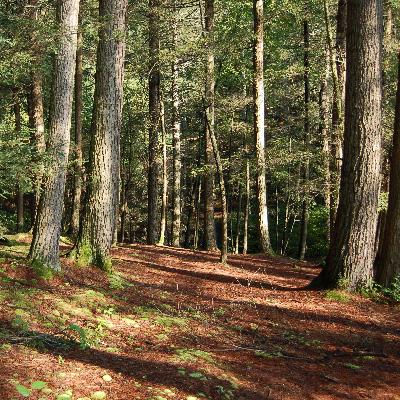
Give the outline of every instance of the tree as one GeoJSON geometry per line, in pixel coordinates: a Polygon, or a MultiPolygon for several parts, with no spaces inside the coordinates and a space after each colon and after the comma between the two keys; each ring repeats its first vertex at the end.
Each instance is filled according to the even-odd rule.
{"type": "Polygon", "coordinates": [[[352,290],[371,283],[373,274],[374,250],[374,242],[377,223],[377,218],[380,172],[382,75],[381,66],[381,37],[382,5],[380,0],[368,0],[361,2],[353,0],[348,2],[347,53],[347,68],[345,110],[344,152],[339,203],[334,231],[326,266],[314,283],[327,287],[341,285],[352,290]]]}
{"type": "Polygon", "coordinates": [[[160,44],[159,31],[160,19],[159,15],[160,11],[160,4],[159,0],[149,0],[149,76],[148,80],[149,102],[149,143],[148,154],[149,158],[148,163],[148,201],[147,244],[155,244],[157,239],[158,184],[160,164],[159,147],[160,113],[160,81],[161,77],[160,68],[160,44]]]}
{"type": "Polygon", "coordinates": [[[266,184],[265,146],[264,110],[265,108],[264,99],[264,66],[263,68],[264,47],[263,0],[253,0],[254,26],[254,42],[253,59],[254,75],[253,90],[254,112],[254,129],[256,153],[257,194],[258,206],[259,241],[260,247],[262,252],[268,254],[272,253],[268,228],[267,191],[266,184]]]}
{"type": "Polygon", "coordinates": [[[205,114],[206,123],[204,129],[205,163],[206,171],[204,177],[204,247],[208,250],[216,250],[216,246],[214,216],[214,168],[215,162],[211,136],[208,131],[214,131],[215,117],[215,75],[214,39],[214,0],[205,0],[205,27],[204,32],[206,40],[206,50],[207,54],[206,67],[205,98],[206,105],[205,114]]]}
{"type": "Polygon", "coordinates": [[[127,0],[101,0],[99,4],[99,15],[102,22],[99,29],[99,41],[97,50],[96,77],[93,111],[87,194],[81,231],[78,239],[77,248],[78,257],[89,258],[84,260],[106,270],[110,267],[109,252],[113,242],[119,198],[120,140],[122,117],[124,65],[125,51],[125,24],[127,5],[127,0]]]}
{"type": "MultiPolygon", "coordinates": [[[[76,236],[79,230],[79,226],[81,207],[82,183],[83,154],[82,141],[82,115],[83,101],[82,96],[83,74],[83,40],[82,29],[79,29],[78,33],[76,61],[75,82],[75,91],[74,95],[75,99],[75,119],[74,132],[75,136],[74,153],[75,158],[74,161],[73,194],[72,212],[69,230],[72,235],[76,236]]],[[[81,20],[82,9],[79,16],[81,20]]]]}
{"type": "Polygon", "coordinates": [[[378,282],[385,287],[389,287],[395,278],[400,275],[400,196],[399,198],[400,190],[400,52],[397,60],[399,60],[397,90],[395,112],[394,132],[393,139],[393,145],[391,157],[390,172],[389,197],[386,219],[382,241],[382,248],[376,260],[377,273],[376,278],[378,282]]]}
{"type": "Polygon", "coordinates": [[[55,270],[60,270],[59,253],[59,243],[64,195],[69,148],[75,64],[79,7],[79,0],[59,0],[57,4],[57,20],[59,31],[58,51],[55,57],[52,103],[52,110],[50,122],[48,151],[51,159],[47,174],[44,179],[43,188],[33,233],[33,237],[29,255],[29,259],[55,270]]]}

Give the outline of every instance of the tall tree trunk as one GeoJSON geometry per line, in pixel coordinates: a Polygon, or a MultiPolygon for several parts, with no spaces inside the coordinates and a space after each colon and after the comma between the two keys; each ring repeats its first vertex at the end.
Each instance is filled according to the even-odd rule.
{"type": "MultiPolygon", "coordinates": [[[[180,247],[181,227],[181,136],[180,113],[179,106],[180,108],[178,81],[179,73],[178,60],[175,58],[172,68],[172,115],[173,137],[173,213],[172,236],[172,245],[175,247],[180,247]]],[[[176,9],[174,8],[174,26],[173,39],[174,49],[176,52],[176,9]]],[[[175,7],[175,0],[174,2],[174,7],[175,7]]]]}
{"type": "Polygon", "coordinates": [[[148,88],[149,92],[149,140],[148,193],[148,210],[147,233],[147,244],[155,244],[157,240],[157,234],[158,228],[157,224],[158,194],[159,165],[160,161],[159,148],[160,110],[159,99],[160,101],[160,65],[159,60],[160,44],[159,31],[160,19],[159,15],[160,9],[160,0],[149,0],[149,84],[148,88]]]}
{"type": "Polygon", "coordinates": [[[328,50],[329,53],[333,87],[332,112],[332,126],[331,149],[331,170],[330,175],[331,179],[330,202],[330,230],[333,234],[333,226],[335,222],[339,196],[340,178],[340,173],[342,164],[343,152],[343,108],[345,84],[346,41],[346,36],[347,0],[339,0],[338,4],[337,19],[336,45],[334,47],[333,43],[329,12],[327,0],[324,0],[324,11],[328,50]]]}
{"type": "Polygon", "coordinates": [[[395,278],[400,275],[400,181],[400,52],[398,62],[398,76],[394,126],[393,145],[391,157],[390,171],[389,198],[386,220],[382,242],[382,248],[378,255],[376,262],[377,270],[377,282],[386,287],[389,287],[395,278]]]}
{"type": "MultiPolygon", "coordinates": [[[[22,186],[18,182],[17,186],[16,197],[17,222],[17,232],[23,232],[24,228],[24,194],[22,186]]],[[[19,137],[21,133],[21,112],[18,93],[16,89],[14,96],[14,105],[15,127],[15,132],[17,137],[19,137]]]]}
{"type": "MultiPolygon", "coordinates": [[[[329,54],[327,49],[326,51],[326,66],[325,75],[322,79],[319,94],[319,132],[322,145],[322,155],[323,177],[323,190],[324,204],[328,210],[331,210],[330,205],[331,196],[330,189],[331,180],[330,177],[330,143],[328,127],[329,100],[328,96],[328,92],[329,66],[329,54]]],[[[328,243],[330,240],[330,230],[331,226],[330,221],[330,216],[329,213],[326,223],[326,236],[328,243]]]]}
{"type": "Polygon", "coordinates": [[[340,285],[352,290],[371,283],[373,272],[373,264],[375,256],[374,245],[377,222],[380,178],[381,118],[382,82],[381,60],[382,0],[367,0],[363,1],[349,0],[347,20],[347,68],[345,110],[344,152],[339,203],[335,226],[326,266],[314,283],[327,287],[340,285]]]}
{"type": "MultiPolygon", "coordinates": [[[[83,71],[83,66],[82,29],[78,29],[77,46],[76,64],[75,79],[75,121],[74,132],[75,136],[74,151],[74,166],[73,189],[73,199],[71,220],[69,230],[72,235],[76,236],[78,232],[79,228],[81,205],[82,186],[83,162],[82,139],[82,114],[83,104],[82,93],[83,71]]],[[[80,21],[81,19],[82,9],[80,15],[80,21]]]]}
{"type": "Polygon", "coordinates": [[[309,154],[308,156],[309,148],[310,125],[309,114],[310,93],[309,84],[309,26],[308,21],[306,18],[303,22],[304,46],[304,133],[305,157],[303,182],[304,185],[301,224],[300,229],[299,252],[299,260],[304,260],[307,246],[308,220],[309,220],[309,154]]]}
{"type": "Polygon", "coordinates": [[[99,7],[99,15],[102,22],[99,29],[99,41],[97,51],[97,56],[92,130],[87,195],[81,231],[78,240],[77,257],[86,257],[85,262],[91,263],[103,269],[107,269],[111,267],[109,252],[113,243],[116,227],[119,202],[120,156],[120,137],[122,118],[124,66],[125,46],[125,23],[127,4],[127,0],[100,0],[99,7]]]}
{"type": "Polygon", "coordinates": [[[60,32],[58,50],[55,58],[54,77],[52,99],[52,109],[49,136],[49,151],[51,155],[51,164],[43,184],[43,189],[37,214],[29,256],[33,262],[37,262],[55,270],[60,270],[59,253],[59,243],[66,175],[66,169],[68,161],[74,80],[79,8],[79,0],[58,1],[57,8],[57,21],[60,32]]]}
{"type": "MultiPolygon", "coordinates": [[[[243,254],[247,254],[248,248],[248,227],[249,223],[250,205],[250,163],[247,155],[246,160],[246,190],[245,211],[244,217],[243,246],[243,254]]],[[[247,149],[246,151],[246,156],[247,154],[247,149]]]]}
{"type": "MultiPolygon", "coordinates": [[[[32,146],[34,150],[34,157],[37,163],[37,167],[33,179],[33,189],[31,207],[31,229],[33,229],[40,197],[40,193],[44,171],[43,164],[41,159],[46,149],[43,105],[42,88],[42,75],[40,69],[40,60],[42,51],[39,46],[36,37],[37,33],[34,29],[31,34],[31,48],[33,56],[32,68],[30,74],[30,86],[28,96],[28,112],[30,129],[32,130],[31,139],[32,146]]],[[[38,17],[37,9],[38,5],[38,0],[29,0],[28,16],[32,21],[36,21],[38,17]]]]}
{"type": "Polygon", "coordinates": [[[161,211],[160,232],[160,236],[158,244],[163,246],[165,242],[166,223],[167,217],[167,206],[168,184],[167,159],[167,150],[166,135],[165,120],[164,101],[160,92],[160,101],[159,99],[160,107],[160,119],[162,139],[162,165],[163,169],[162,180],[163,184],[162,189],[162,200],[161,211]]]}
{"type": "Polygon", "coordinates": [[[220,197],[222,208],[222,244],[220,261],[223,265],[227,263],[228,251],[228,214],[227,205],[226,192],[223,173],[223,167],[219,151],[215,133],[214,128],[207,119],[206,121],[207,125],[207,129],[210,137],[215,160],[217,169],[219,185],[220,193],[220,197]]]}
{"type": "Polygon", "coordinates": [[[253,91],[254,111],[254,129],[256,153],[257,196],[258,204],[258,214],[259,242],[261,251],[266,254],[272,254],[268,225],[267,193],[266,182],[265,147],[265,124],[264,111],[265,107],[264,98],[264,72],[263,61],[264,53],[263,49],[264,39],[264,33],[263,0],[253,0],[254,34],[254,49],[253,53],[254,73],[253,91]]]}
{"type": "Polygon", "coordinates": [[[204,133],[205,133],[205,163],[206,171],[204,177],[204,203],[205,207],[204,218],[204,247],[208,250],[214,250],[218,247],[216,246],[214,216],[214,167],[215,163],[211,135],[208,130],[214,132],[214,103],[215,99],[214,54],[214,0],[205,0],[205,28],[204,32],[207,42],[206,80],[205,87],[205,117],[206,121],[204,133]]]}
{"type": "Polygon", "coordinates": [[[241,184],[239,184],[238,197],[238,201],[236,217],[236,232],[235,247],[235,251],[234,249],[235,254],[239,254],[240,231],[240,216],[241,212],[242,192],[242,188],[241,184]]]}

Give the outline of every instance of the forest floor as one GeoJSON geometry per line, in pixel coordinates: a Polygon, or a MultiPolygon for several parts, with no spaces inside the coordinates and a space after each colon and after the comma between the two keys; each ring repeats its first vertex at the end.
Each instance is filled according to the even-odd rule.
{"type": "Polygon", "coordinates": [[[399,305],[379,304],[369,298],[337,291],[310,291],[305,287],[318,272],[317,266],[292,260],[254,255],[229,257],[229,266],[218,265],[218,255],[213,253],[140,245],[118,247],[113,252],[115,272],[108,276],[95,268],[75,266],[69,259],[63,258],[63,273],[47,280],[39,279],[23,258],[28,250],[29,238],[21,236],[13,246],[0,246],[0,400],[28,398],[68,400],[87,399],[131,400],[272,399],[400,399],[400,309],[399,305]]]}

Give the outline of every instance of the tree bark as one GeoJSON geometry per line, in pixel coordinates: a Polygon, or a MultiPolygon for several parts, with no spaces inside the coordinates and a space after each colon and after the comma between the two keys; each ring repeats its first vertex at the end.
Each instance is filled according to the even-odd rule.
{"type": "Polygon", "coordinates": [[[74,152],[75,157],[74,162],[73,193],[72,197],[73,199],[71,221],[69,229],[70,233],[74,236],[78,235],[81,207],[82,184],[83,166],[82,131],[82,114],[83,104],[82,93],[83,71],[83,67],[82,30],[78,29],[77,46],[76,64],[75,79],[75,91],[74,95],[75,99],[75,122],[74,131],[75,135],[74,152]]]}
{"type": "Polygon", "coordinates": [[[208,126],[209,125],[211,131],[214,131],[214,122],[215,118],[214,113],[215,91],[214,50],[214,0],[205,0],[205,26],[204,33],[206,38],[207,44],[206,78],[205,89],[205,100],[206,104],[205,115],[206,122],[204,132],[205,136],[204,140],[205,144],[205,163],[206,171],[204,177],[204,203],[205,207],[204,218],[204,246],[206,250],[216,250],[215,228],[214,219],[214,168],[215,162],[211,137],[208,126]]]}
{"type": "Polygon", "coordinates": [[[29,256],[32,261],[39,263],[55,270],[60,270],[59,253],[59,243],[66,175],[66,169],[68,161],[74,79],[76,51],[77,47],[77,36],[79,5],[79,0],[58,1],[57,8],[57,21],[60,33],[57,53],[55,57],[54,77],[52,99],[52,108],[49,135],[49,150],[51,157],[51,164],[43,183],[43,189],[37,214],[29,256]]]}
{"type": "Polygon", "coordinates": [[[377,272],[376,278],[379,284],[389,288],[395,278],[400,275],[400,181],[400,52],[398,58],[398,76],[394,126],[393,145],[391,157],[390,171],[389,198],[386,219],[382,241],[382,248],[378,255],[376,262],[377,272]]]}
{"type": "Polygon", "coordinates": [[[147,244],[155,244],[157,240],[157,235],[158,227],[157,223],[158,197],[158,184],[160,164],[159,145],[160,115],[160,107],[159,103],[160,97],[160,81],[161,77],[159,59],[160,46],[159,29],[160,21],[159,14],[160,0],[149,0],[149,84],[148,88],[149,92],[149,149],[148,184],[148,210],[147,233],[147,244]]]}
{"type": "Polygon", "coordinates": [[[248,227],[249,223],[250,205],[250,164],[247,153],[247,148],[246,151],[246,190],[245,207],[243,235],[243,254],[247,254],[248,248],[248,227]]]}
{"type": "Polygon", "coordinates": [[[302,214],[300,230],[299,251],[298,257],[300,261],[304,260],[307,246],[308,223],[309,217],[309,157],[308,153],[309,151],[310,131],[309,108],[310,99],[309,78],[309,26],[308,21],[306,18],[303,22],[304,50],[304,137],[305,157],[303,182],[304,187],[303,194],[302,214]]]}
{"type": "Polygon", "coordinates": [[[264,39],[263,6],[263,0],[253,0],[254,34],[253,67],[254,67],[253,88],[254,114],[254,128],[256,156],[257,193],[258,209],[259,242],[261,251],[266,254],[272,254],[268,225],[267,193],[266,182],[265,147],[265,124],[264,111],[265,107],[264,100],[264,74],[263,59],[264,55],[263,48],[264,39]]]}
{"type": "Polygon", "coordinates": [[[165,118],[164,101],[160,93],[161,97],[159,101],[160,105],[160,117],[162,140],[162,163],[163,171],[162,180],[163,184],[162,189],[162,198],[161,213],[160,232],[160,236],[158,244],[163,246],[165,242],[166,223],[167,217],[167,206],[168,184],[167,157],[166,129],[165,126],[165,118]]]}
{"type": "MultiPolygon", "coordinates": [[[[180,113],[179,106],[180,108],[179,90],[178,85],[179,69],[178,64],[179,60],[175,59],[172,68],[172,116],[173,138],[173,213],[172,236],[172,245],[175,247],[180,247],[181,231],[181,134],[180,113]]],[[[174,9],[173,39],[174,51],[176,51],[176,9],[174,9]]]]}
{"type": "MultiPolygon", "coordinates": [[[[17,232],[23,232],[24,228],[24,194],[23,189],[19,183],[17,184],[16,197],[17,223],[17,232]]],[[[17,137],[19,137],[21,133],[21,112],[18,93],[17,89],[14,94],[14,106],[15,128],[15,132],[17,137]]]]}
{"type": "Polygon", "coordinates": [[[367,0],[363,1],[349,0],[347,20],[347,67],[345,113],[344,152],[339,203],[334,231],[326,266],[314,283],[325,287],[340,286],[353,290],[371,283],[373,274],[373,264],[375,256],[374,245],[377,224],[380,177],[382,79],[381,62],[382,0],[367,0]]]}
{"type": "Polygon", "coordinates": [[[99,41],[97,51],[96,76],[93,112],[93,117],[87,192],[84,215],[77,248],[78,258],[84,255],[90,255],[86,261],[106,270],[111,267],[109,252],[113,243],[116,227],[119,202],[120,156],[120,137],[122,118],[125,45],[125,24],[127,5],[127,0],[100,0],[99,7],[99,16],[102,23],[99,29],[99,41]]]}

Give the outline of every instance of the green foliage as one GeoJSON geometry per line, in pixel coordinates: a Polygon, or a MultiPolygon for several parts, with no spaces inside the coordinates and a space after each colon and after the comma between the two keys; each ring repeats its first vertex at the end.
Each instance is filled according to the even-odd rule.
{"type": "Polygon", "coordinates": [[[351,301],[351,299],[348,295],[348,294],[342,291],[336,290],[330,290],[325,293],[325,298],[328,300],[340,302],[345,303],[347,303],[351,301]]]}
{"type": "Polygon", "coordinates": [[[53,279],[55,273],[54,269],[50,268],[43,262],[37,259],[31,261],[31,265],[36,275],[41,278],[45,280],[49,280],[53,279]]]}
{"type": "Polygon", "coordinates": [[[175,352],[177,354],[177,358],[182,361],[188,362],[192,362],[194,363],[200,360],[206,361],[206,362],[214,365],[215,361],[212,355],[208,352],[196,349],[192,349],[182,348],[180,349],[176,349],[175,352]]]}

